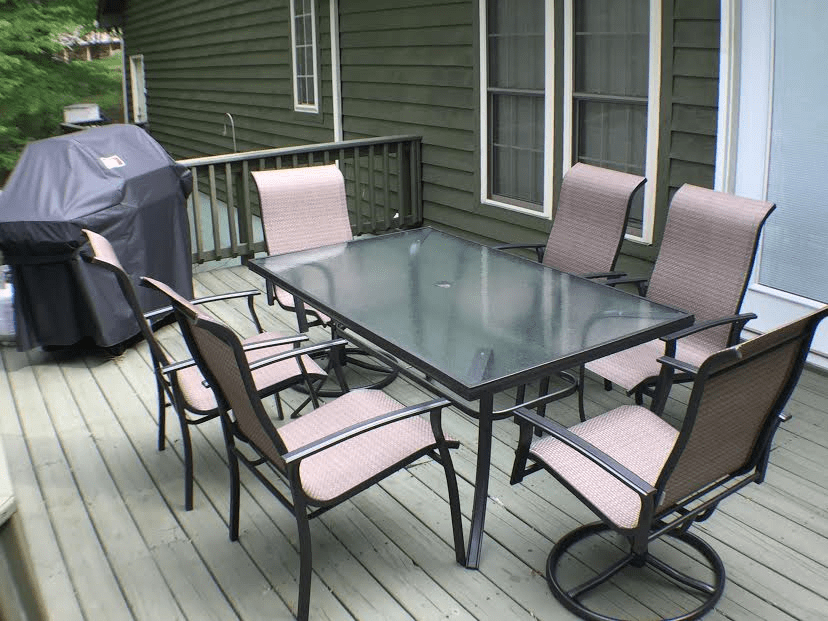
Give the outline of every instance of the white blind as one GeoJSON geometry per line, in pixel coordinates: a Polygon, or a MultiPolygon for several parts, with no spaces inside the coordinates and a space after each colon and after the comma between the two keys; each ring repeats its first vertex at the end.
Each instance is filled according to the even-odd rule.
{"type": "Polygon", "coordinates": [[[759,274],[759,282],[770,287],[819,301],[828,302],[828,75],[824,68],[827,49],[825,35],[828,30],[828,13],[824,9],[824,0],[777,0],[775,14],[775,50],[768,197],[778,207],[766,222],[759,274]]]}

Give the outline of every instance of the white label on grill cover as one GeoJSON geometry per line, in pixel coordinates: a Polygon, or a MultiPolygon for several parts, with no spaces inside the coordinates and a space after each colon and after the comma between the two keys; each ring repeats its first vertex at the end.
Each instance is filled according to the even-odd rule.
{"type": "Polygon", "coordinates": [[[112,156],[101,157],[100,160],[106,168],[111,169],[117,168],[125,166],[125,162],[117,155],[110,155],[112,156]]]}

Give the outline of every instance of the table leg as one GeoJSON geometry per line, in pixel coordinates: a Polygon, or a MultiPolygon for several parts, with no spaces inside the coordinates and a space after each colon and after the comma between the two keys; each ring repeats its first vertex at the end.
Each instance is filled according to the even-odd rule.
{"type": "Polygon", "coordinates": [[[474,497],[466,567],[476,570],[479,566],[486,510],[491,457],[492,437],[492,427],[493,395],[484,395],[479,401],[478,446],[474,497]]]}

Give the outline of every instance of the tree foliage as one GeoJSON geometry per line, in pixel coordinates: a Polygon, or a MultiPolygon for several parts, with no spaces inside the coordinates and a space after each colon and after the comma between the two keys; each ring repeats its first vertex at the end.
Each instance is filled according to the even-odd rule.
{"type": "Polygon", "coordinates": [[[119,77],[98,62],[64,61],[60,55],[63,48],[58,36],[69,33],[83,34],[94,26],[96,0],[0,0],[0,186],[7,172],[12,169],[22,149],[28,142],[58,134],[64,106],[82,101],[87,97],[113,90],[119,92],[119,77]]]}

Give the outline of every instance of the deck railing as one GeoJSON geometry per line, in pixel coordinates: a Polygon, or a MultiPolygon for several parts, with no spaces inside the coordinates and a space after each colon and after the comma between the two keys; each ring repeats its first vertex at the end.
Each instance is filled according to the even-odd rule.
{"type": "Polygon", "coordinates": [[[261,233],[259,201],[250,171],[337,163],[345,176],[349,215],[354,234],[375,233],[422,224],[421,167],[421,137],[406,135],[297,146],[180,160],[193,173],[193,190],[189,203],[193,245],[193,261],[197,263],[240,256],[249,257],[266,249],[261,233]]]}

